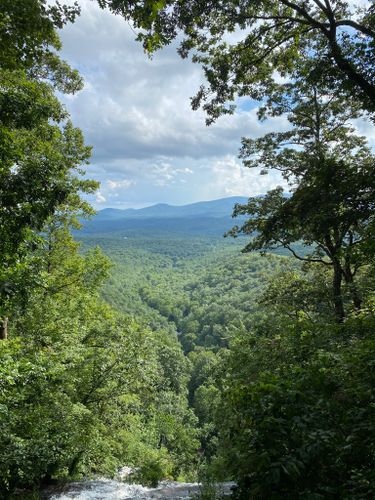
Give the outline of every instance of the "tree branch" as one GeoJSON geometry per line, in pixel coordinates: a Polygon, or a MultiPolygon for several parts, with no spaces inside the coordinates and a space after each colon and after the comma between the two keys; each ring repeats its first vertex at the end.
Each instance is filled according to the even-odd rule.
{"type": "Polygon", "coordinates": [[[328,30],[327,30],[325,25],[322,23],[313,18],[304,8],[288,0],[280,0],[282,4],[283,4],[297,12],[308,21],[308,24],[320,30],[327,36],[328,34],[328,30]]]}
{"type": "Polygon", "coordinates": [[[310,257],[303,257],[297,254],[293,248],[289,245],[279,241],[282,245],[285,248],[290,251],[295,258],[301,261],[308,262],[310,262],[321,263],[329,266],[333,264],[322,259],[317,259],[310,257]]]}
{"type": "Polygon", "coordinates": [[[319,0],[313,0],[313,1],[328,17],[329,13],[329,9],[327,7],[327,3],[326,6],[322,4],[319,0]]]}
{"type": "Polygon", "coordinates": [[[348,19],[343,19],[345,20],[336,21],[336,25],[337,27],[342,26],[349,26],[364,34],[373,38],[375,38],[375,31],[374,31],[367,27],[360,24],[355,21],[348,19]]]}

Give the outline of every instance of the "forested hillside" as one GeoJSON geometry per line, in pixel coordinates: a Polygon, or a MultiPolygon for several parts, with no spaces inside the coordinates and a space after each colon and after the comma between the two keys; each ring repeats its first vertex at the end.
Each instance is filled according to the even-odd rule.
{"type": "MultiPolygon", "coordinates": [[[[231,480],[231,499],[369,499],[375,497],[375,175],[375,156],[371,144],[375,107],[375,10],[371,3],[329,0],[227,1],[157,1],[97,0],[98,7],[124,21],[149,56],[166,46],[176,47],[180,56],[200,66],[205,80],[191,101],[193,111],[202,108],[208,125],[234,114],[240,122],[251,112],[250,126],[257,116],[260,127],[242,139],[239,155],[244,166],[265,175],[276,171],[283,184],[261,195],[230,198],[178,206],[161,203],[141,209],[106,209],[96,215],[87,200],[100,186],[90,178],[90,148],[66,111],[84,85],[79,73],[60,57],[60,33],[80,16],[80,4],[37,0],[2,0],[0,10],[0,498],[40,498],[47,484],[64,485],[78,479],[115,478],[123,465],[130,469],[129,481],[155,487],[160,480],[201,481],[201,500],[222,499],[218,483],[231,480]]],[[[159,148],[155,187],[194,171],[179,165],[174,171],[159,148]]],[[[105,179],[109,191],[119,186],[135,190],[135,181],[105,179]]],[[[132,159],[140,158],[157,132],[154,128],[132,159]]],[[[109,115],[96,117],[105,133],[109,115]]],[[[195,159],[198,137],[193,137],[190,156],[195,159]]],[[[210,172],[220,174],[223,163],[218,161],[210,172]]],[[[86,106],[95,93],[86,86],[86,106]]],[[[226,122],[224,129],[234,131],[233,122],[226,122]]],[[[104,158],[95,171],[106,169],[104,158]]],[[[97,203],[107,199],[98,191],[97,203]]],[[[222,137],[214,136],[217,149],[222,137]]],[[[110,110],[122,117],[123,110],[110,110]]]]}
{"type": "Polygon", "coordinates": [[[224,238],[192,237],[187,235],[183,238],[171,233],[165,233],[164,237],[159,235],[147,238],[140,236],[126,239],[82,237],[82,241],[85,247],[89,248],[99,244],[103,250],[111,259],[114,266],[110,277],[102,289],[105,300],[119,310],[135,316],[141,315],[154,327],[160,326],[167,327],[176,332],[185,351],[188,352],[199,346],[215,350],[228,345],[230,331],[244,324],[248,325],[258,307],[258,302],[271,275],[281,269],[296,267],[286,256],[272,255],[262,257],[260,254],[246,255],[240,253],[242,241],[225,241],[224,238]]]}

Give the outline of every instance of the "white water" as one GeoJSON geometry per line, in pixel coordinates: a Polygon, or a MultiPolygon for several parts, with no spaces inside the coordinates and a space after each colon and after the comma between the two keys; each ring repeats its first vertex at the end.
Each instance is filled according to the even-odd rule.
{"type": "MultiPolygon", "coordinates": [[[[99,480],[72,482],[64,488],[64,492],[47,496],[49,500],[102,500],[106,499],[111,500],[147,500],[152,499],[167,500],[188,500],[193,498],[193,496],[199,492],[200,488],[198,483],[181,483],[170,481],[161,482],[157,488],[149,488],[134,484],[128,484],[112,480],[102,479],[99,480]]],[[[224,493],[229,493],[232,484],[228,483],[221,485],[220,489],[224,493]]]]}

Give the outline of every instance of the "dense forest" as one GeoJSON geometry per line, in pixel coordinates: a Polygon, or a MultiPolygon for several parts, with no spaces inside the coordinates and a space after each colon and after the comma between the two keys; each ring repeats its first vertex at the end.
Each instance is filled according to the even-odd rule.
{"type": "Polygon", "coordinates": [[[132,480],[152,487],[163,479],[202,481],[201,500],[220,498],[214,484],[233,480],[232,499],[367,499],[375,496],[375,272],[374,263],[375,155],[355,124],[366,118],[373,127],[375,104],[375,8],[369,3],[330,0],[226,1],[155,1],[98,0],[98,5],[131,23],[149,56],[177,38],[179,55],[201,65],[207,81],[192,100],[193,109],[204,108],[208,125],[233,111],[237,96],[259,101],[258,120],[286,116],[290,130],[242,139],[240,155],[246,167],[279,171],[291,190],[286,194],[280,186],[261,196],[235,200],[233,221],[225,210],[216,218],[218,202],[205,217],[194,210],[175,220],[164,205],[144,219],[117,213],[110,224],[85,201],[99,186],[85,175],[91,152],[80,130],[74,127],[60,96],[78,93],[83,84],[80,74],[61,59],[59,32],[80,15],[79,3],[67,5],[39,0],[1,0],[0,13],[0,498],[39,498],[39,491],[48,483],[101,476],[113,477],[124,464],[134,469],[132,480]]]}

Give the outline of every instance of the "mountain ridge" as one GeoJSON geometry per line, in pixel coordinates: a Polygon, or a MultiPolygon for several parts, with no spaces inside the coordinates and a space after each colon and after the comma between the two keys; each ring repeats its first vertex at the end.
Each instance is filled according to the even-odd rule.
{"type": "Polygon", "coordinates": [[[106,208],[100,211],[89,221],[83,221],[83,227],[78,233],[83,236],[98,234],[117,237],[124,237],[138,235],[147,235],[159,233],[170,234],[210,235],[220,237],[234,225],[232,214],[235,203],[246,203],[249,198],[236,196],[207,201],[203,201],[185,205],[172,205],[161,203],[138,209],[131,208],[127,209],[106,208]]]}
{"type": "Polygon", "coordinates": [[[229,197],[206,201],[201,201],[183,205],[173,205],[165,203],[159,203],[138,209],[132,208],[123,209],[113,208],[106,208],[98,211],[95,217],[98,220],[111,219],[149,217],[184,217],[190,215],[207,215],[220,217],[223,216],[231,216],[235,203],[246,203],[249,198],[240,196],[229,197]]]}

